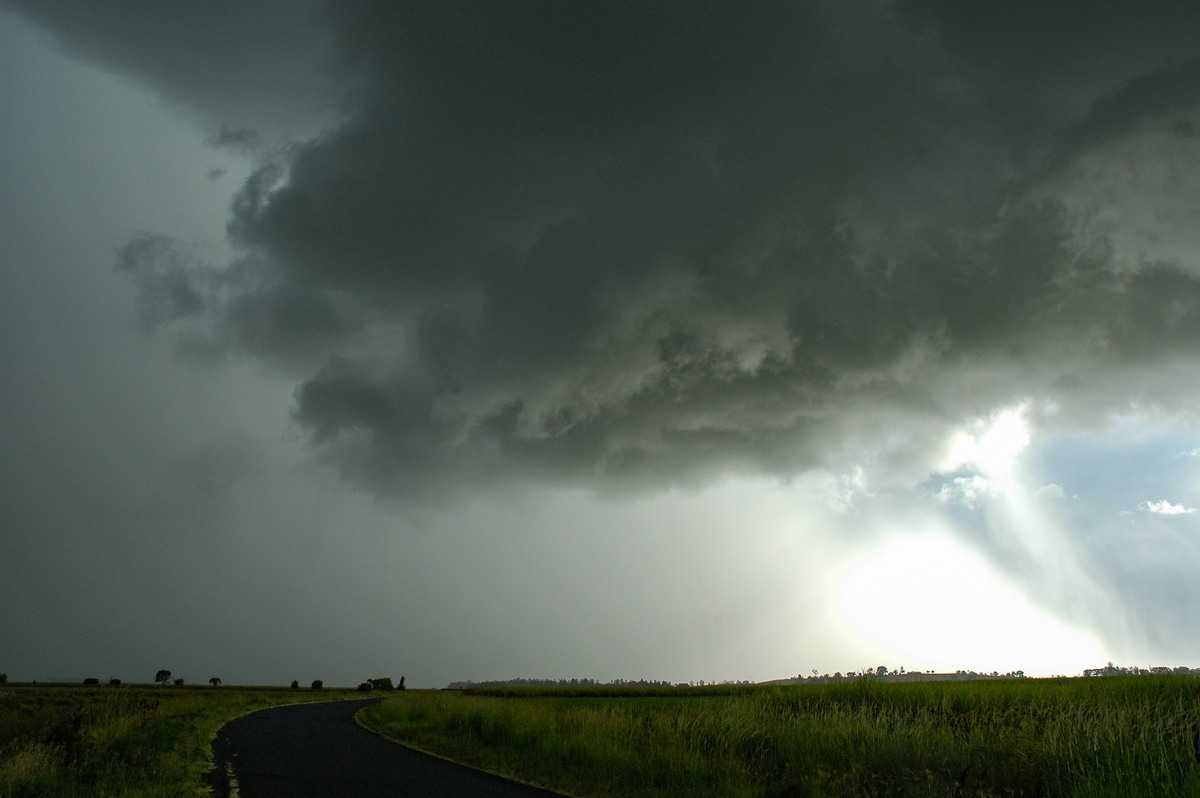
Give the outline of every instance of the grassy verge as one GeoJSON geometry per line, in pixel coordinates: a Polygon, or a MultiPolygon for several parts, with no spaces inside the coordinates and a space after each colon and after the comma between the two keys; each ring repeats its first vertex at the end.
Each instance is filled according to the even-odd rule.
{"type": "Polygon", "coordinates": [[[231,719],[260,708],[291,703],[362,696],[350,691],[326,690],[321,691],[230,687],[141,687],[9,686],[0,689],[0,798],[23,798],[35,796],[109,796],[146,797],[208,795],[203,779],[211,766],[211,742],[218,729],[231,719]]]}
{"type": "Polygon", "coordinates": [[[725,695],[692,695],[688,691],[614,695],[534,690],[491,694],[412,691],[360,712],[360,720],[371,729],[425,750],[577,796],[1062,796],[1181,797],[1200,795],[1200,679],[1140,676],[1127,678],[890,684],[866,681],[843,685],[807,685],[731,691],[725,695]]]}

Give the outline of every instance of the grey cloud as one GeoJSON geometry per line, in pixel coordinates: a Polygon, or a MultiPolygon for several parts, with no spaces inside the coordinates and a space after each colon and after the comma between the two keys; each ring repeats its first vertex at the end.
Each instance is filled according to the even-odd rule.
{"type": "MultiPolygon", "coordinates": [[[[1130,121],[1148,117],[1167,117],[1171,115],[1193,113],[1200,104],[1200,58],[1194,58],[1178,66],[1168,66],[1160,71],[1132,78],[1117,91],[1095,103],[1083,128],[1088,139],[1074,143],[1076,147],[1096,144],[1106,137],[1119,135],[1130,121]]],[[[1190,137],[1195,136],[1194,123],[1184,116],[1171,117],[1171,127],[1179,136],[1190,137]]]]}
{"type": "Polygon", "coordinates": [[[329,114],[337,104],[336,82],[330,79],[328,56],[329,43],[322,20],[320,0],[289,0],[285,2],[232,2],[194,3],[183,0],[121,0],[97,4],[86,0],[4,0],[4,4],[51,30],[68,52],[141,80],[166,97],[231,127],[262,126],[283,136],[329,114]]]}
{"type": "Polygon", "coordinates": [[[261,135],[256,130],[246,127],[231,128],[227,125],[222,125],[219,131],[211,140],[211,144],[216,148],[234,148],[246,152],[253,152],[261,148],[263,144],[261,135]]]}
{"type": "Polygon", "coordinates": [[[1139,71],[1159,67],[1170,59],[1181,60],[1195,56],[1194,25],[1200,21],[1200,10],[1186,0],[1167,0],[1148,10],[1117,0],[1098,0],[1087,5],[1033,0],[966,5],[950,0],[893,0],[899,17],[919,33],[932,33],[949,56],[961,67],[988,75],[993,81],[1015,84],[1015,91],[1026,89],[1034,83],[1057,83],[1058,76],[1074,76],[1101,69],[1111,68],[1139,71]]]}
{"type": "Polygon", "coordinates": [[[250,258],[219,267],[206,260],[202,249],[159,234],[137,234],[118,250],[118,269],[130,275],[137,284],[139,313],[143,325],[149,332],[169,326],[183,352],[201,360],[220,360],[232,353],[245,352],[292,370],[317,366],[341,341],[353,334],[358,326],[326,291],[281,279],[275,271],[250,258]]]}
{"type": "Polygon", "coordinates": [[[186,260],[181,244],[168,237],[155,234],[142,234],[132,239],[118,250],[117,268],[133,276],[139,289],[138,300],[141,322],[145,328],[152,331],[165,321],[177,322],[202,312],[206,304],[205,289],[197,283],[201,271],[186,260]]]}
{"type": "MultiPolygon", "coordinates": [[[[825,462],[862,431],[905,422],[924,440],[924,424],[961,417],[1033,391],[1073,395],[1058,371],[1069,354],[1075,370],[1104,375],[1160,357],[1192,357],[1200,315],[1198,272],[1168,261],[1120,270],[1104,247],[1082,246],[1063,185],[1081,157],[1155,119],[1185,136],[1199,105],[1194,3],[1167,3],[1134,13],[1121,4],[1018,3],[983,7],[946,2],[900,3],[897,10],[818,3],[345,3],[326,8],[338,76],[352,88],[341,125],[264,165],[244,186],[234,205],[229,233],[245,256],[227,267],[184,267],[169,250],[146,239],[122,256],[143,287],[143,316],[158,326],[169,323],[223,351],[242,351],[309,370],[296,391],[293,418],[347,475],[385,494],[527,478],[604,485],[698,480],[731,469],[787,474],[825,462]]],[[[136,66],[165,81],[172,73],[147,56],[136,66]]],[[[181,82],[173,91],[187,100],[203,90],[181,82]]]]}
{"type": "Polygon", "coordinates": [[[1132,78],[1196,57],[1196,42],[1192,33],[1200,24],[1200,8],[1186,0],[1157,3],[1152,10],[1117,0],[1102,0],[1086,4],[1024,0],[1003,3],[963,4],[948,0],[894,0],[898,15],[917,35],[933,39],[961,73],[985,94],[987,104],[1004,130],[1009,151],[1016,161],[1031,165],[1057,146],[1061,128],[1087,109],[1096,98],[1112,93],[1132,78]]]}
{"type": "Polygon", "coordinates": [[[261,473],[259,458],[251,442],[242,436],[228,434],[212,439],[202,446],[179,457],[172,470],[172,476],[182,484],[202,496],[209,497],[228,491],[238,484],[253,482],[261,473]]]}

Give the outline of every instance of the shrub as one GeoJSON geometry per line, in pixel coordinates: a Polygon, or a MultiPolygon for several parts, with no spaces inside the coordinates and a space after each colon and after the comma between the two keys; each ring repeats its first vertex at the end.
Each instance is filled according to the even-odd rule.
{"type": "Polygon", "coordinates": [[[373,690],[372,684],[369,681],[361,683],[357,686],[356,690],[360,692],[369,692],[373,690]]]}
{"type": "Polygon", "coordinates": [[[311,682],[311,690],[321,690],[323,687],[323,680],[318,679],[311,682]]]}
{"type": "Polygon", "coordinates": [[[100,685],[100,679],[94,677],[84,678],[83,683],[85,685],[100,685]]]}
{"type": "Polygon", "coordinates": [[[290,689],[297,689],[299,688],[299,684],[298,680],[293,680],[290,685],[290,689]]]}
{"type": "Polygon", "coordinates": [[[177,686],[182,686],[185,684],[185,680],[181,677],[177,678],[175,678],[173,683],[177,686]]]}

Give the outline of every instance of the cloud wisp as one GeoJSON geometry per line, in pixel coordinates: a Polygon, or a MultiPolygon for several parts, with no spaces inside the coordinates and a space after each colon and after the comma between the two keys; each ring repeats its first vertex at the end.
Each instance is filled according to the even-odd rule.
{"type": "Polygon", "coordinates": [[[1196,508],[1186,506],[1182,504],[1174,504],[1166,500],[1151,501],[1142,502],[1138,508],[1157,515],[1171,516],[1175,516],[1191,514],[1198,512],[1196,508]]]}

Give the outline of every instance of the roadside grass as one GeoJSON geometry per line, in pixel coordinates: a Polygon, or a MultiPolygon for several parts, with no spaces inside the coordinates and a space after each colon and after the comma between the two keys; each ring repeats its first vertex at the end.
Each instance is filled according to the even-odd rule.
{"type": "Polygon", "coordinates": [[[420,749],[572,795],[652,797],[696,795],[774,798],[784,796],[1105,796],[1169,798],[1200,795],[1200,680],[1188,677],[1136,676],[1088,679],[889,683],[866,680],[845,684],[730,689],[719,695],[699,690],[577,690],[407,691],[361,711],[358,719],[369,728],[420,749]]]}
{"type": "Polygon", "coordinates": [[[283,704],[362,697],[353,691],[222,687],[138,686],[102,687],[23,685],[7,685],[0,689],[0,798],[32,798],[36,796],[119,796],[131,798],[171,796],[209,795],[203,779],[212,766],[211,742],[219,728],[232,719],[257,709],[283,704]]]}

